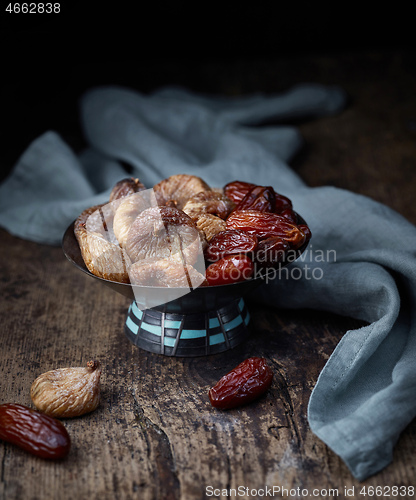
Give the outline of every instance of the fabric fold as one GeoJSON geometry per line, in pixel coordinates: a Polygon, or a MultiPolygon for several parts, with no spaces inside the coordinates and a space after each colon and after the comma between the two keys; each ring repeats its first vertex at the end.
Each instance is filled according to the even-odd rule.
{"type": "Polygon", "coordinates": [[[149,187],[172,174],[183,173],[198,175],[214,187],[237,179],[273,187],[279,192],[291,198],[295,208],[307,221],[313,236],[307,251],[296,261],[263,285],[250,299],[275,308],[312,308],[357,318],[367,323],[363,328],[346,332],[322,370],[309,401],[308,418],[312,431],[343,459],[356,478],[363,479],[379,471],[392,460],[392,450],[401,432],[416,415],[416,366],[416,228],[395,211],[364,196],[329,186],[309,188],[289,166],[288,162],[304,143],[293,122],[301,117],[314,118],[342,111],[347,97],[341,88],[302,83],[278,95],[257,95],[229,98],[194,94],[182,88],[165,88],[148,95],[121,87],[102,87],[86,92],[80,104],[80,120],[88,148],[79,155],[75,155],[56,132],[47,132],[30,145],[0,189],[0,225],[15,235],[42,243],[60,244],[63,232],[84,208],[107,201],[111,187],[127,173],[124,164],[129,164],[131,174],[149,187]]]}
{"type": "Polygon", "coordinates": [[[308,415],[311,430],[346,462],[354,476],[361,480],[379,471],[392,460],[392,451],[400,433],[416,415],[416,402],[410,393],[416,389],[416,368],[411,357],[416,355],[415,293],[416,289],[416,228],[393,210],[366,197],[333,188],[315,188],[304,194],[305,211],[308,206],[310,217],[305,216],[313,231],[312,247],[305,256],[283,271],[291,270],[296,279],[277,279],[262,287],[256,295],[256,301],[286,308],[303,307],[326,310],[366,321],[370,325],[345,333],[321,373],[309,400],[308,415]],[[320,279],[305,279],[307,266],[309,274],[320,279]]]}

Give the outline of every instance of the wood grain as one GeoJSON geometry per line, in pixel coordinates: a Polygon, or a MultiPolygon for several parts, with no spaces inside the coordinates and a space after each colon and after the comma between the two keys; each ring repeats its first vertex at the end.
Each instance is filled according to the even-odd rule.
{"type": "MultiPolygon", "coordinates": [[[[355,319],[311,311],[274,310],[249,303],[252,318],[250,339],[230,352],[195,359],[170,358],[136,349],[124,336],[123,329],[129,301],[74,268],[59,249],[20,240],[0,230],[1,322],[0,347],[1,401],[31,405],[29,393],[31,383],[40,374],[53,368],[84,365],[92,356],[102,363],[102,401],[97,411],[79,418],[63,420],[73,441],[69,457],[61,462],[48,462],[32,456],[6,443],[0,443],[0,499],[156,499],[189,500],[207,498],[206,486],[222,489],[243,486],[255,489],[279,485],[286,488],[337,489],[339,498],[346,498],[344,488],[372,485],[415,485],[414,451],[416,444],[416,425],[413,421],[398,440],[393,463],[377,475],[361,483],[353,479],[344,463],[310,431],[307,421],[307,403],[322,367],[345,332],[362,325],[355,319]],[[209,387],[239,362],[252,354],[267,357],[276,374],[270,391],[253,405],[224,412],[212,408],[207,397],[209,387]]],[[[361,54],[357,59],[350,55],[287,61],[244,63],[231,69],[218,65],[216,80],[209,80],[204,87],[234,94],[254,90],[277,91],[290,82],[310,80],[342,84],[351,95],[352,105],[340,115],[298,124],[308,146],[292,164],[310,185],[334,184],[376,198],[416,222],[415,191],[415,136],[416,102],[414,98],[415,66],[406,54],[361,54]]],[[[319,498],[335,498],[327,490],[319,498]]],[[[208,65],[201,67],[201,75],[208,71],[208,65]]]]}

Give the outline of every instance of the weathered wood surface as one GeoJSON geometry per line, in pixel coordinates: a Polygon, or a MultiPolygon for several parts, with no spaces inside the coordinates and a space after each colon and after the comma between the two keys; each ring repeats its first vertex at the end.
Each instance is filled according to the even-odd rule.
{"type": "MultiPolygon", "coordinates": [[[[69,457],[63,462],[46,462],[7,444],[0,442],[0,499],[160,499],[189,500],[206,498],[209,486],[222,489],[242,486],[255,489],[276,485],[286,488],[337,490],[339,498],[345,498],[344,488],[374,485],[416,485],[414,451],[416,444],[416,422],[408,426],[397,444],[393,463],[377,475],[361,483],[354,479],[342,461],[310,432],[307,421],[307,405],[311,391],[324,364],[345,332],[361,325],[357,320],[311,311],[279,311],[252,305],[252,338],[232,351],[204,358],[170,358],[142,351],[131,345],[122,332],[129,301],[76,269],[65,259],[62,250],[20,240],[0,230],[1,304],[0,367],[1,403],[10,401],[30,405],[29,388],[39,374],[57,367],[84,365],[92,356],[102,362],[102,405],[92,414],[64,421],[74,443],[69,457]],[[266,356],[276,373],[270,392],[251,406],[225,412],[211,408],[206,391],[225,373],[248,355],[266,356]]],[[[365,54],[357,56],[347,55],[299,59],[216,66],[216,79],[207,80],[205,90],[235,94],[257,90],[278,91],[290,84],[309,80],[342,85],[350,94],[353,104],[340,115],[298,124],[308,146],[294,161],[294,167],[310,185],[331,184],[368,195],[391,206],[416,223],[415,190],[416,129],[415,60],[403,54],[365,54]]],[[[200,68],[200,74],[212,75],[209,64],[200,68]]],[[[322,492],[320,498],[335,498],[334,492],[322,492]]]]}

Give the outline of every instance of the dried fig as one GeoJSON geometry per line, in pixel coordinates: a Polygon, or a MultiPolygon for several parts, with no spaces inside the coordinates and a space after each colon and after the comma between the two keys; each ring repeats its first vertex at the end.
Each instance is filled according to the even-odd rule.
{"type": "Polygon", "coordinates": [[[206,283],[205,276],[200,273],[191,265],[183,265],[170,259],[146,259],[148,260],[139,261],[133,264],[130,269],[130,280],[133,285],[171,287],[183,287],[196,288],[202,284],[206,283]]]}
{"type": "Polygon", "coordinates": [[[113,228],[114,234],[120,246],[124,248],[126,245],[128,233],[132,224],[138,215],[145,210],[153,206],[154,208],[157,204],[154,194],[152,190],[146,190],[129,196],[121,200],[121,201],[115,212],[113,224],[113,228]]]}
{"type": "Polygon", "coordinates": [[[182,209],[187,201],[193,196],[202,191],[209,191],[211,189],[207,183],[197,176],[184,174],[177,174],[165,179],[158,183],[153,187],[156,197],[159,206],[174,206],[179,209],[182,209]]]}
{"type": "Polygon", "coordinates": [[[94,232],[101,233],[103,229],[102,219],[99,210],[104,206],[103,204],[90,207],[84,210],[78,217],[75,222],[74,227],[74,232],[77,239],[79,235],[81,238],[86,229],[86,224],[88,219],[90,219],[89,226],[89,230],[94,232]],[[89,218],[94,214],[96,214],[99,216],[89,218]]]}
{"type": "Polygon", "coordinates": [[[199,230],[203,232],[204,235],[207,242],[211,240],[213,236],[222,231],[226,230],[226,222],[219,217],[211,214],[203,214],[196,220],[196,225],[199,230]]]}
{"type": "Polygon", "coordinates": [[[100,384],[101,368],[98,361],[89,361],[86,367],[81,367],[63,368],[49,371],[41,375],[33,382],[30,392],[31,398],[36,408],[48,416],[60,418],[73,417],[79,416],[92,411],[96,409],[100,400],[100,384]]]}
{"type": "Polygon", "coordinates": [[[85,228],[87,232],[100,234],[105,240],[118,246],[119,244],[113,232],[114,212],[114,204],[118,202],[114,202],[110,204],[99,205],[96,210],[87,209],[81,214],[81,218],[86,212],[86,216],[84,215],[85,228]]]}
{"type": "Polygon", "coordinates": [[[129,261],[128,257],[114,240],[115,239],[112,227],[112,214],[110,205],[101,205],[86,209],[77,219],[74,226],[74,233],[78,242],[83,260],[89,271],[95,275],[108,280],[126,283],[129,283],[128,273],[129,261]]]}
{"type": "Polygon", "coordinates": [[[143,183],[141,183],[139,179],[130,177],[131,178],[126,178],[119,181],[115,184],[110,194],[109,202],[112,202],[116,200],[120,199],[135,193],[146,189],[143,183]]]}
{"type": "Polygon", "coordinates": [[[194,220],[197,220],[201,214],[207,213],[215,215],[223,219],[225,219],[235,207],[234,202],[223,194],[212,190],[210,191],[202,191],[191,198],[187,201],[182,210],[194,220]]]}
{"type": "Polygon", "coordinates": [[[177,262],[184,260],[185,264],[194,264],[197,259],[198,254],[202,254],[201,243],[199,233],[195,224],[190,217],[180,210],[172,207],[154,207],[141,212],[136,218],[130,228],[126,243],[126,250],[132,262],[152,258],[160,259],[167,258],[171,258],[177,262]]]}

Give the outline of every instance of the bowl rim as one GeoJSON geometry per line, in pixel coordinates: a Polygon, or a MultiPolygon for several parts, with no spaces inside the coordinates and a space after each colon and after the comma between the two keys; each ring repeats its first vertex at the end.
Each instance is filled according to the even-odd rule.
{"type": "MultiPolygon", "coordinates": [[[[288,262],[279,263],[275,266],[270,268],[266,273],[245,280],[232,283],[217,285],[200,286],[196,288],[184,287],[172,287],[154,286],[136,285],[129,283],[120,282],[103,278],[92,273],[85,264],[82,257],[80,248],[74,232],[75,219],[67,228],[64,233],[62,238],[61,245],[64,255],[73,265],[86,274],[105,283],[121,286],[128,288],[140,289],[165,290],[169,288],[181,290],[181,289],[193,292],[203,289],[217,290],[232,287],[246,283],[250,283],[265,279],[270,274],[277,269],[281,269],[295,262],[304,252],[308,246],[310,240],[306,241],[300,248],[295,250],[295,257],[288,262]],[[75,259],[69,247],[74,248],[77,255],[75,259]]],[[[307,225],[307,222],[296,211],[295,213],[299,221],[298,225],[307,225]]]]}

